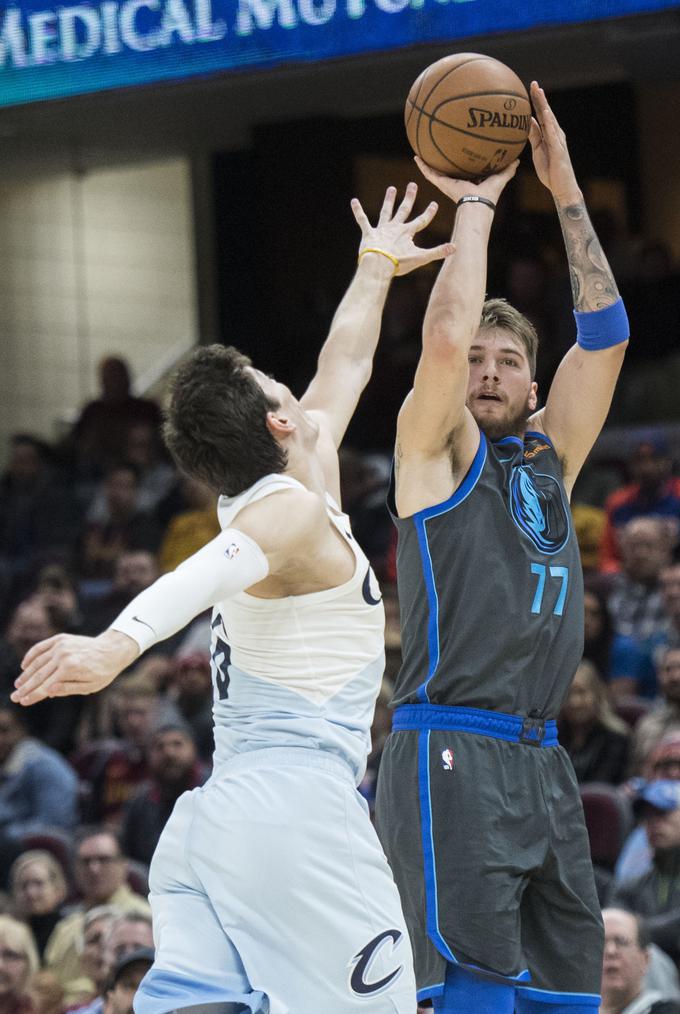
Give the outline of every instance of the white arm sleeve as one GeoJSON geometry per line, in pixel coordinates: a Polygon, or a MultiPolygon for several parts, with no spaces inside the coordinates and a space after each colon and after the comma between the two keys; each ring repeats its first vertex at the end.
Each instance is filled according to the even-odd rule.
{"type": "Polygon", "coordinates": [[[157,642],[166,639],[181,629],[196,616],[217,603],[242,591],[265,578],[269,572],[269,563],[264,553],[252,539],[236,529],[225,529],[213,540],[170,573],[163,576],[133,599],[109,628],[124,633],[136,641],[142,653],[157,642]]]}

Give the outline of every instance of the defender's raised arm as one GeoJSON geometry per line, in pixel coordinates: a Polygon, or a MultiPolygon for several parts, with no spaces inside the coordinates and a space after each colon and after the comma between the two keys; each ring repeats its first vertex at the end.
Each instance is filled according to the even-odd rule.
{"type": "Polygon", "coordinates": [[[317,372],[300,403],[305,411],[314,413],[330,432],[335,446],[339,446],[357,405],[359,398],[371,375],[373,359],[379,336],[383,309],[391,281],[395,276],[404,275],[419,267],[447,256],[454,250],[450,242],[428,249],[418,248],[414,242],[416,234],[428,226],[438,210],[434,201],[423,212],[408,222],[417,194],[417,184],[409,183],[403,200],[395,212],[396,188],[387,189],[377,225],[372,227],[358,200],[352,200],[352,210],[362,234],[359,250],[359,261],[355,275],[334,316],[329,333],[320,353],[317,372]]]}

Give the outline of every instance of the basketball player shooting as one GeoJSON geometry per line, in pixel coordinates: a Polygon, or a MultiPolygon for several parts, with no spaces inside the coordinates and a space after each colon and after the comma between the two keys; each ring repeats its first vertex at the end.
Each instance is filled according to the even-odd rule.
{"type": "Polygon", "coordinates": [[[397,570],[402,622],[403,665],[396,680],[394,725],[381,762],[377,799],[378,831],[395,874],[413,944],[419,999],[432,998],[436,1014],[594,1014],[599,1005],[603,934],[578,789],[570,761],[557,741],[555,720],[583,651],[582,569],[569,511],[569,492],[608,414],[628,337],[627,315],[589,217],[572,167],[565,138],[540,86],[531,84],[534,113],[530,134],[535,170],[555,200],[571,272],[577,340],[560,364],[542,409],[534,377],[537,340],[532,324],[503,300],[484,301],[487,243],[495,209],[490,177],[477,186],[444,177],[420,163],[423,174],[457,205],[454,233],[457,251],[439,271],[424,318],[422,351],[413,386],[399,414],[392,509],[398,531],[397,570]]]}
{"type": "Polygon", "coordinates": [[[214,345],[199,349],[176,374],[165,429],[167,443],[183,470],[210,485],[217,495],[222,532],[215,540],[133,600],[107,631],[95,638],[61,635],[38,644],[26,655],[14,698],[27,706],[46,697],[95,692],[108,685],[145,650],[185,626],[195,615],[212,606],[215,750],[213,775],[205,787],[181,796],[161,837],[149,873],[157,958],[134,999],[137,1014],[258,1012],[262,1014],[375,1012],[413,1014],[417,1003],[410,945],[394,882],[356,786],[364,773],[374,706],[384,667],[384,610],[374,576],[341,511],[337,449],[371,371],[383,306],[392,278],[453,252],[450,243],[426,251],[415,246],[414,236],[433,220],[436,204],[408,222],[418,189],[412,183],[395,213],[395,188],[388,189],[377,227],[372,227],[357,200],[352,207],[362,233],[357,272],[333,320],[312,384],[299,403],[284,385],[256,369],[237,350],[214,345]]]}

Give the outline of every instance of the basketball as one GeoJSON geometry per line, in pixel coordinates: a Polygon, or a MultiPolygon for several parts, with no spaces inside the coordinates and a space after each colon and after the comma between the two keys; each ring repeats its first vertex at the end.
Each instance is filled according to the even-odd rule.
{"type": "Polygon", "coordinates": [[[479,179],[500,171],[519,156],[527,141],[531,120],[531,105],[526,89],[517,75],[508,67],[494,58],[472,53],[462,53],[448,56],[432,64],[421,73],[410,89],[405,108],[405,122],[408,139],[415,153],[432,168],[448,176],[464,179],[479,179]]]}

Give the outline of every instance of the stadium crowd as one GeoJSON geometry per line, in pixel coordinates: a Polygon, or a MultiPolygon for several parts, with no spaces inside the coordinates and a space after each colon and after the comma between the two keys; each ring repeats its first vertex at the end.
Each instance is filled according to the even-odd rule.
{"type": "MultiPolygon", "coordinates": [[[[111,356],[100,365],[101,390],[58,445],[24,432],[12,435],[0,484],[0,1014],[124,1014],[154,952],[146,879],[153,850],[178,795],[208,779],[212,748],[209,616],[199,616],[188,628],[158,646],[107,690],[92,698],[59,698],[23,710],[8,699],[25,653],[33,644],[58,632],[96,634],[105,628],[134,596],[214,537],[219,529],[210,491],[180,476],[161,445],[159,406],[134,395],[126,362],[111,356]]],[[[680,1011],[680,509],[680,477],[675,477],[672,427],[629,431],[605,463],[591,465],[577,488],[573,510],[586,580],[584,655],[559,720],[560,740],[572,758],[583,796],[606,931],[602,1011],[665,1014],[680,1011]]],[[[342,453],[343,503],[383,585],[387,617],[387,671],[373,726],[373,748],[361,790],[372,805],[381,749],[389,729],[390,678],[399,664],[399,626],[394,563],[395,539],[385,500],[391,466],[385,440],[373,451],[346,448],[342,453]]],[[[664,251],[651,244],[644,248],[638,277],[628,280],[629,311],[645,352],[624,389],[631,409],[620,421],[636,424],[645,384],[675,358],[680,288],[664,251]],[[666,316],[658,328],[658,305],[666,316]]],[[[547,265],[536,255],[517,259],[505,279],[509,297],[545,331],[552,328],[547,265]]],[[[402,322],[387,315],[387,346],[394,360],[402,322]]]]}

